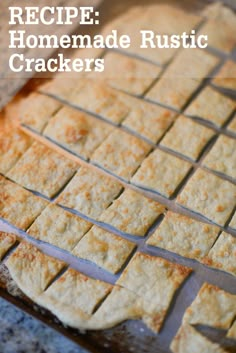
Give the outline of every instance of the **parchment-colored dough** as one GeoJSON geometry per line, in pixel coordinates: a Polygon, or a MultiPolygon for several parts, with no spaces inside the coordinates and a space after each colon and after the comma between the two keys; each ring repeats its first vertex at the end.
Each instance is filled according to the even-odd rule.
{"type": "Polygon", "coordinates": [[[216,227],[196,221],[185,216],[171,212],[168,212],[164,219],[160,225],[148,240],[146,244],[162,248],[188,258],[200,259],[207,255],[210,249],[214,243],[219,233],[220,229],[216,227]]]}
{"type": "Polygon", "coordinates": [[[185,207],[190,209],[202,215],[215,223],[223,226],[225,224],[233,210],[235,204],[236,186],[228,181],[224,180],[219,177],[200,169],[198,169],[188,182],[181,193],[177,198],[177,202],[185,207]]]}
{"type": "Polygon", "coordinates": [[[215,86],[218,86],[227,89],[236,90],[236,64],[234,61],[228,60],[221,68],[217,74],[216,75],[212,82],[215,86]]]}
{"type": "Polygon", "coordinates": [[[13,234],[2,232],[0,230],[0,261],[7,252],[16,242],[16,236],[13,234]]]}
{"type": "Polygon", "coordinates": [[[229,330],[227,334],[227,337],[231,338],[236,339],[236,321],[235,321],[229,330]]]}

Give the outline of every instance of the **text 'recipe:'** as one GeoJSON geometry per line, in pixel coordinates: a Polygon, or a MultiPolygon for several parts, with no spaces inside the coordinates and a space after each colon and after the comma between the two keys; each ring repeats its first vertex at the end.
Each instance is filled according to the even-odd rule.
{"type": "MultiPolygon", "coordinates": [[[[48,48],[59,49],[57,48],[65,49],[69,48],[74,49],[94,48],[125,49],[132,47],[132,42],[131,37],[127,34],[119,35],[117,30],[113,30],[105,36],[99,34],[92,36],[88,34],[83,35],[79,34],[68,35],[66,34],[60,36],[43,34],[41,35],[26,34],[26,30],[9,30],[9,49],[37,48],[41,49],[48,48]]],[[[13,25],[17,24],[26,26],[30,25],[33,26],[42,24],[46,26],[54,25],[71,25],[77,17],[80,25],[99,25],[99,12],[95,11],[93,7],[49,7],[36,7],[9,7],[10,15],[9,25],[13,25]]],[[[88,72],[93,70],[99,72],[104,71],[105,64],[104,59],[88,59],[74,58],[72,62],[70,59],[65,59],[63,54],[59,55],[58,60],[54,58],[46,63],[43,58],[24,58],[23,54],[16,53],[10,56],[9,65],[11,70],[15,72],[27,71],[46,72],[47,70],[51,72],[74,71],[79,72],[84,71],[88,72]]],[[[139,43],[141,49],[172,48],[200,48],[205,49],[208,45],[208,39],[207,35],[197,35],[194,29],[190,34],[184,32],[180,35],[176,35],[158,34],[151,30],[140,30],[136,35],[140,37],[139,43]]]]}

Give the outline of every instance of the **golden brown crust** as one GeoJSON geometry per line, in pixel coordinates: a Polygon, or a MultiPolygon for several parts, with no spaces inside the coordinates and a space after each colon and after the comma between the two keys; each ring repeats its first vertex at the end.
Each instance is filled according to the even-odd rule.
{"type": "Polygon", "coordinates": [[[12,246],[16,243],[16,239],[17,239],[15,235],[13,234],[2,232],[0,230],[0,261],[3,257],[12,246]]]}

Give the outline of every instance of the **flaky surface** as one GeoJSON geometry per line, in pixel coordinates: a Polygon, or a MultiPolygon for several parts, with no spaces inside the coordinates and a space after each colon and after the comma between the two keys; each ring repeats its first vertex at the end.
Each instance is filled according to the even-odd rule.
{"type": "Polygon", "coordinates": [[[79,272],[72,269],[69,269],[58,279],[43,293],[37,297],[37,302],[53,312],[64,323],[73,327],[80,328],[88,328],[88,322],[95,308],[104,297],[109,293],[112,288],[108,283],[90,278],[79,272]]]}
{"type": "Polygon", "coordinates": [[[16,236],[14,234],[6,233],[0,231],[0,261],[7,252],[16,242],[16,236]]]}
{"type": "Polygon", "coordinates": [[[231,138],[223,135],[221,135],[216,142],[204,160],[203,163],[206,167],[213,170],[224,174],[232,178],[236,178],[236,139],[231,138]]]}
{"type": "Polygon", "coordinates": [[[131,180],[131,182],[138,186],[153,190],[167,197],[172,196],[176,189],[187,174],[191,167],[189,163],[167,153],[157,149],[149,155],[143,162],[138,170],[131,180]]]}
{"type": "Polygon", "coordinates": [[[191,305],[187,309],[182,320],[185,325],[186,323],[194,325],[199,324],[210,326],[215,328],[224,329],[228,329],[230,326],[236,314],[236,295],[231,294],[217,287],[207,283],[205,283],[201,288],[197,296],[191,305]]]}
{"type": "Polygon", "coordinates": [[[52,118],[44,131],[44,135],[55,141],[83,158],[88,159],[96,148],[98,147],[112,130],[111,126],[97,119],[90,115],[84,113],[75,109],[68,107],[64,107],[52,118]]]}
{"type": "Polygon", "coordinates": [[[22,102],[19,113],[20,121],[23,124],[37,131],[38,132],[42,132],[44,128],[52,116],[61,106],[60,102],[52,98],[33,92],[26,98],[22,102]]]}
{"type": "Polygon", "coordinates": [[[11,128],[7,129],[3,129],[0,133],[0,173],[5,174],[10,170],[30,146],[32,143],[32,139],[27,135],[22,132],[16,128],[11,128]]]}
{"type": "Polygon", "coordinates": [[[151,146],[145,142],[140,139],[125,132],[118,130],[114,130],[108,137],[96,150],[91,157],[91,161],[118,176],[124,179],[129,180],[132,176],[147,154],[151,150],[151,146]]]}
{"type": "Polygon", "coordinates": [[[68,212],[57,206],[51,203],[41,214],[35,221],[31,226],[28,231],[29,235],[35,238],[54,245],[66,250],[72,250],[86,232],[91,228],[92,224],[73,214],[68,212]]]}
{"type": "Polygon", "coordinates": [[[131,108],[128,103],[128,100],[123,99],[126,95],[108,86],[106,82],[102,80],[96,80],[92,78],[88,78],[81,82],[83,86],[78,88],[76,87],[70,98],[70,102],[92,113],[97,114],[105,119],[117,124],[121,122],[126,116],[129,112],[131,108]]]}
{"type": "Polygon", "coordinates": [[[135,247],[135,244],[127,240],[117,236],[100,228],[94,225],[91,230],[83,237],[73,251],[73,255],[80,257],[93,262],[108,271],[113,273],[117,273],[121,268],[135,247]]]}
{"type": "MultiPolygon", "coordinates": [[[[207,256],[206,257],[203,261],[207,265],[230,273],[235,276],[236,276],[236,237],[232,236],[231,235],[224,232],[219,236],[219,237],[207,256]]],[[[236,303],[235,306],[236,308],[236,303]]]]}
{"type": "Polygon", "coordinates": [[[40,143],[34,142],[32,146],[27,151],[7,174],[8,177],[28,189],[36,191],[48,197],[53,197],[66,183],[73,175],[79,167],[77,163],[71,161],[63,156],[40,143]]]}
{"type": "Polygon", "coordinates": [[[214,131],[207,128],[181,115],[175,122],[173,126],[167,133],[161,142],[161,146],[162,145],[188,157],[193,160],[197,160],[205,146],[214,135],[214,131]]]}
{"type": "Polygon", "coordinates": [[[101,79],[106,81],[111,87],[122,90],[128,93],[139,95],[143,94],[157,77],[161,74],[161,68],[157,66],[150,63],[115,52],[110,52],[104,56],[105,64],[105,68],[102,74],[98,73],[99,74],[94,73],[93,72],[91,76],[95,79],[101,79]],[[119,70],[114,70],[114,65],[119,62],[119,70]]]}
{"type": "Polygon", "coordinates": [[[144,236],[153,223],[162,212],[163,214],[166,208],[157,202],[145,197],[141,194],[132,190],[126,189],[119,198],[115,200],[109,208],[103,212],[99,220],[109,224],[123,232],[139,236],[144,236]]]}
{"type": "Polygon", "coordinates": [[[226,122],[236,106],[235,102],[229,98],[210,87],[205,87],[199,94],[195,99],[187,108],[185,111],[185,114],[195,117],[198,117],[206,120],[217,126],[222,126],[226,122]]]}
{"type": "Polygon", "coordinates": [[[30,192],[22,188],[16,184],[7,180],[4,177],[0,176],[0,217],[11,223],[13,225],[21,229],[25,230],[31,224],[47,205],[48,203],[47,201],[38,197],[34,195],[30,192]]]}
{"type": "Polygon", "coordinates": [[[123,122],[122,125],[146,138],[155,144],[160,139],[171,124],[174,121],[176,114],[173,112],[160,106],[149,103],[142,100],[138,99],[132,97],[124,96],[124,101],[129,103],[130,107],[129,113],[123,122]]]}
{"type": "Polygon", "coordinates": [[[191,271],[189,268],[169,262],[161,258],[149,256],[148,254],[137,253],[136,254],[126,268],[117,282],[117,284],[137,294],[142,300],[142,307],[146,314],[143,319],[147,326],[155,331],[159,331],[167,311],[170,305],[175,292],[186,278],[191,271]]]}
{"type": "Polygon", "coordinates": [[[226,351],[221,348],[217,343],[213,343],[204,336],[197,331],[196,329],[189,325],[182,325],[178,331],[177,334],[171,343],[170,347],[173,353],[200,353],[198,352],[205,353],[226,353],[226,351]]]}
{"type": "Polygon", "coordinates": [[[190,209],[204,216],[215,223],[223,226],[226,222],[230,216],[232,212],[235,205],[235,200],[236,186],[233,184],[214,175],[200,169],[198,169],[188,182],[181,193],[177,198],[177,202],[185,207],[190,209]]]}
{"type": "Polygon", "coordinates": [[[224,64],[220,70],[216,75],[212,82],[213,82],[214,85],[227,89],[236,90],[236,64],[234,61],[230,61],[230,60],[224,64]]]}
{"type": "Polygon", "coordinates": [[[182,215],[171,212],[168,212],[164,219],[160,225],[148,240],[146,244],[166,249],[186,257],[197,259],[201,259],[208,254],[209,251],[217,237],[219,233],[219,228],[206,224],[199,222],[182,215]]]}
{"type": "Polygon", "coordinates": [[[122,188],[121,184],[106,176],[88,168],[82,167],[72,179],[65,189],[60,195],[57,200],[57,204],[58,203],[69,208],[77,210],[85,215],[94,219],[98,219],[101,214],[109,205],[117,195],[118,195],[122,188]]]}
{"type": "Polygon", "coordinates": [[[27,242],[23,241],[11,255],[6,261],[6,265],[8,268],[13,279],[24,293],[30,297],[31,299],[35,299],[38,295],[42,293],[50,283],[62,269],[66,265],[62,262],[44,254],[40,251],[34,246],[27,242]]]}

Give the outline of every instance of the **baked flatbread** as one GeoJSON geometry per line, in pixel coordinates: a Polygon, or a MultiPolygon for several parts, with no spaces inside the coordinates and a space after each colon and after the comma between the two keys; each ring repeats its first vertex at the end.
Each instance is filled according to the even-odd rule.
{"type": "Polygon", "coordinates": [[[33,237],[42,241],[47,242],[54,245],[66,250],[72,250],[87,231],[91,228],[92,224],[73,214],[68,212],[57,206],[53,204],[49,204],[41,214],[35,221],[28,230],[29,235],[33,237]]]}
{"type": "Polygon", "coordinates": [[[82,238],[75,248],[72,253],[76,256],[93,262],[97,265],[112,273],[117,273],[121,268],[135,247],[135,244],[127,240],[117,236],[94,225],[89,232],[82,238]]]}
{"type": "Polygon", "coordinates": [[[203,126],[195,122],[190,119],[183,116],[178,117],[173,126],[167,133],[161,142],[161,146],[162,145],[181,154],[186,156],[195,161],[197,160],[206,145],[214,135],[214,131],[203,126]]]}
{"type": "Polygon", "coordinates": [[[91,76],[95,79],[101,79],[106,81],[111,87],[133,94],[138,95],[142,95],[148,88],[154,80],[158,78],[161,72],[161,68],[153,64],[128,56],[123,55],[117,52],[109,52],[104,56],[105,64],[105,68],[102,74],[100,73],[92,73],[91,76]],[[120,68],[117,70],[113,70],[116,66],[120,68]]]}
{"type": "Polygon", "coordinates": [[[215,86],[221,87],[227,89],[236,90],[236,64],[234,61],[228,60],[222,67],[218,73],[216,75],[212,82],[215,86]]]}
{"type": "Polygon", "coordinates": [[[81,167],[75,176],[74,176],[65,189],[60,195],[57,200],[57,203],[80,212],[85,215],[94,219],[97,220],[103,211],[107,208],[122,189],[122,185],[109,177],[104,175],[85,167],[81,167]]]}
{"type": "Polygon", "coordinates": [[[221,135],[216,142],[206,157],[203,162],[204,166],[215,171],[222,173],[232,178],[236,178],[236,139],[231,138],[223,135],[221,135]]]}
{"type": "Polygon", "coordinates": [[[0,173],[5,175],[15,164],[19,159],[26,151],[29,148],[33,141],[30,137],[19,130],[19,129],[10,127],[12,128],[7,129],[3,129],[0,133],[0,173]]]}
{"type": "Polygon", "coordinates": [[[48,203],[47,201],[34,195],[30,192],[24,189],[18,185],[6,179],[0,175],[0,217],[4,219],[10,223],[14,226],[24,230],[27,229],[47,205],[48,203]]]}
{"type": "Polygon", "coordinates": [[[33,300],[46,289],[46,288],[62,269],[65,265],[63,262],[53,258],[44,254],[31,244],[23,241],[11,255],[6,261],[6,265],[8,268],[11,276],[21,290],[28,296],[33,300]]]}
{"type": "Polygon", "coordinates": [[[234,132],[232,133],[236,133],[236,113],[233,118],[227,127],[228,130],[234,132]]]}
{"type": "Polygon", "coordinates": [[[226,222],[229,218],[232,212],[235,205],[235,200],[236,186],[228,181],[224,180],[219,177],[200,169],[198,169],[188,182],[181,193],[177,198],[177,202],[185,207],[190,209],[202,215],[217,224],[224,226],[226,222]]]}
{"type": "Polygon", "coordinates": [[[205,353],[226,353],[226,351],[217,344],[210,341],[206,337],[199,333],[196,329],[189,325],[182,325],[178,331],[177,334],[171,343],[170,347],[173,353],[200,353],[198,352],[205,353]]]}
{"type": "Polygon", "coordinates": [[[162,248],[167,250],[178,254],[185,257],[196,259],[201,259],[206,256],[213,245],[219,233],[220,229],[217,227],[202,223],[194,220],[182,215],[171,212],[168,212],[164,219],[160,225],[148,240],[146,244],[162,248]]]}
{"type": "Polygon", "coordinates": [[[7,252],[16,242],[16,236],[14,234],[6,233],[0,231],[0,260],[2,259],[7,252]]]}
{"type": "Polygon", "coordinates": [[[158,149],[157,149],[149,155],[143,162],[138,170],[131,180],[132,183],[138,186],[155,191],[169,198],[173,195],[175,191],[189,171],[191,167],[189,163],[167,153],[158,149]]]}
{"type": "Polygon", "coordinates": [[[68,181],[73,175],[79,167],[78,163],[73,162],[56,152],[38,142],[34,142],[33,144],[19,160],[11,170],[6,174],[10,179],[27,188],[28,189],[36,191],[48,197],[53,197],[68,181]]]}
{"type": "Polygon", "coordinates": [[[235,321],[229,330],[227,334],[227,337],[231,338],[236,339],[236,321],[235,321]]]}
{"type": "Polygon", "coordinates": [[[191,269],[180,265],[171,263],[161,258],[149,256],[149,255],[141,253],[136,253],[126,268],[117,282],[117,284],[135,293],[140,296],[143,310],[146,314],[143,316],[143,320],[149,328],[156,332],[159,331],[175,293],[182,283],[190,273],[191,269]]]}
{"type": "Polygon", "coordinates": [[[227,329],[230,327],[233,320],[236,314],[236,295],[231,294],[219,288],[208,283],[205,283],[201,288],[197,296],[191,305],[187,309],[182,320],[185,325],[186,323],[194,325],[200,324],[216,328],[223,329],[227,329]]]}
{"type": "Polygon", "coordinates": [[[19,116],[20,118],[20,122],[25,125],[38,132],[42,132],[44,128],[47,124],[50,119],[56,111],[60,108],[62,104],[58,101],[52,98],[40,94],[33,91],[27,98],[25,98],[22,102],[20,106],[19,116]]]}
{"type": "MultiPolygon", "coordinates": [[[[231,235],[224,232],[219,236],[219,237],[207,256],[206,257],[203,261],[203,262],[209,266],[219,269],[232,274],[232,275],[236,276],[236,237],[232,236],[231,235]]],[[[236,303],[235,306],[236,308],[236,303]]]]}
{"type": "Polygon", "coordinates": [[[96,148],[99,146],[112,130],[112,126],[78,110],[68,107],[63,107],[50,121],[44,131],[44,135],[55,141],[69,150],[75,153],[80,156],[84,159],[88,159],[96,148]]]}
{"type": "Polygon", "coordinates": [[[110,207],[103,212],[99,220],[113,226],[114,227],[123,232],[133,235],[144,236],[148,230],[160,214],[164,213],[165,207],[157,202],[145,197],[141,194],[130,189],[126,189],[119,198],[115,199],[110,207]]]}
{"type": "Polygon", "coordinates": [[[234,229],[236,229],[236,214],[235,212],[229,224],[230,227],[234,229]]]}
{"type": "Polygon", "coordinates": [[[185,114],[194,117],[200,118],[206,120],[211,123],[217,126],[221,127],[228,119],[233,112],[236,106],[236,103],[229,98],[210,87],[205,87],[199,94],[195,99],[188,107],[185,111],[185,114]]]}
{"type": "Polygon", "coordinates": [[[122,179],[129,180],[137,169],[141,163],[152,147],[147,143],[140,139],[125,132],[118,130],[114,130],[108,137],[96,150],[93,154],[91,158],[92,162],[117,176],[121,177],[122,179]]]}

